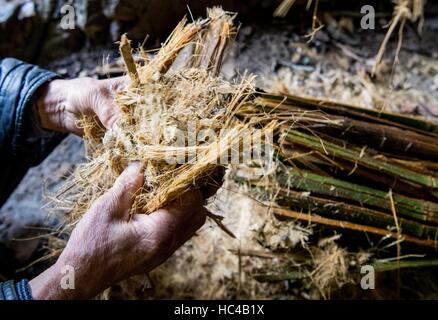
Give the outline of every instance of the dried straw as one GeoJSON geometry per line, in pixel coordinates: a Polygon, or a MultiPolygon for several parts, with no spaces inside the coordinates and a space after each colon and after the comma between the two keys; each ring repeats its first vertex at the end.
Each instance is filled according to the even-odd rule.
{"type": "Polygon", "coordinates": [[[398,57],[401,47],[404,27],[406,23],[406,21],[415,22],[419,21],[418,28],[420,32],[422,27],[424,18],[423,19],[424,4],[424,0],[396,0],[392,20],[390,21],[388,30],[382,42],[378,52],[376,56],[374,65],[372,70],[372,74],[375,75],[381,62],[389,40],[396,27],[399,26],[399,37],[394,59],[394,66],[398,61],[398,57]]]}
{"type": "Polygon", "coordinates": [[[95,200],[111,187],[117,177],[130,162],[139,161],[144,165],[144,184],[137,194],[132,210],[136,213],[150,213],[164,206],[189,189],[215,183],[211,177],[221,160],[228,159],[231,149],[249,144],[251,139],[261,138],[269,125],[258,131],[248,120],[240,120],[235,116],[250,98],[254,91],[251,85],[252,77],[244,76],[239,83],[229,83],[217,76],[227,44],[235,31],[232,23],[234,15],[217,8],[208,9],[208,18],[190,23],[184,18],[177,26],[154,58],[141,64],[135,64],[127,37],[123,34],[120,45],[120,51],[132,83],[116,95],[115,99],[120,115],[118,122],[111,130],[104,132],[95,118],[84,118],[83,124],[89,161],[78,168],[72,177],[56,197],[55,208],[69,213],[73,222],[81,217],[95,200]],[[200,139],[201,131],[214,132],[214,136],[204,140],[200,139]]]}

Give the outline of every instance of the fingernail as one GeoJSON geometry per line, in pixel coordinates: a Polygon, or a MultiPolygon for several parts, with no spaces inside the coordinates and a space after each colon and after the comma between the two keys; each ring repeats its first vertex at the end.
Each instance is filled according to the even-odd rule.
{"type": "Polygon", "coordinates": [[[130,174],[138,173],[141,169],[141,163],[138,161],[134,161],[130,163],[129,164],[126,170],[127,173],[130,174]]]}

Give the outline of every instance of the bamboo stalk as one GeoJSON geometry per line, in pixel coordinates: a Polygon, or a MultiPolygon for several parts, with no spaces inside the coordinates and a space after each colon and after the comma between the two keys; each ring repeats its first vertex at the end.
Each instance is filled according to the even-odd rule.
{"type": "MultiPolygon", "coordinates": [[[[272,213],[285,217],[287,217],[309,222],[310,223],[315,223],[338,228],[351,230],[378,235],[385,237],[390,237],[395,239],[399,239],[398,234],[390,231],[374,227],[369,226],[365,226],[353,223],[346,221],[342,221],[331,219],[325,218],[317,215],[307,214],[297,212],[290,210],[283,209],[276,207],[271,207],[272,213]]],[[[404,235],[402,238],[404,241],[422,246],[434,248],[438,248],[438,241],[429,239],[420,239],[412,236],[404,235]]]]}
{"type": "Polygon", "coordinates": [[[346,149],[333,143],[328,142],[311,135],[306,134],[295,130],[290,130],[287,134],[287,139],[292,142],[332,156],[341,158],[364,166],[369,168],[387,173],[412,182],[432,188],[438,188],[438,177],[422,174],[396,164],[380,160],[363,153],[362,151],[355,147],[350,147],[346,149]]]}
{"type": "Polygon", "coordinates": [[[417,259],[415,260],[400,260],[385,262],[378,261],[371,264],[374,268],[376,272],[382,272],[406,268],[411,268],[434,267],[438,267],[438,259],[417,259]]]}
{"type": "MultiPolygon", "coordinates": [[[[350,200],[358,203],[362,206],[375,207],[391,211],[390,202],[387,193],[379,190],[329,177],[322,176],[306,171],[293,169],[289,169],[286,175],[278,175],[278,182],[283,186],[287,188],[292,187],[317,194],[324,195],[346,200],[350,200]]],[[[438,224],[438,205],[435,203],[416,199],[404,196],[398,194],[394,194],[395,205],[398,213],[402,216],[420,221],[438,224]]]]}
{"type": "MultiPolygon", "coordinates": [[[[360,224],[363,224],[385,229],[394,226],[394,219],[390,213],[355,205],[341,201],[337,201],[333,199],[328,199],[309,194],[290,189],[279,188],[278,185],[268,185],[264,183],[253,182],[251,185],[252,190],[261,196],[261,201],[269,201],[270,199],[265,195],[276,194],[275,202],[283,207],[288,207],[293,210],[306,211],[313,214],[314,213],[326,217],[339,219],[360,224]]],[[[434,239],[438,239],[438,227],[424,224],[410,219],[400,218],[399,221],[402,234],[408,234],[419,238],[434,239]]],[[[240,177],[236,176],[233,178],[238,182],[244,180],[240,177]]]]}
{"type": "MultiPolygon", "coordinates": [[[[342,202],[332,200],[309,195],[304,197],[301,192],[283,189],[277,192],[276,202],[282,206],[287,206],[294,210],[306,210],[311,213],[315,213],[324,217],[343,219],[347,221],[382,228],[394,227],[394,220],[390,214],[383,212],[342,202]]],[[[402,234],[412,235],[419,238],[438,239],[438,227],[425,225],[418,222],[402,218],[400,218],[399,223],[402,234]]],[[[274,193],[269,188],[263,190],[274,193]]]]}
{"type": "Polygon", "coordinates": [[[287,95],[272,95],[263,93],[258,96],[255,103],[268,108],[279,108],[280,104],[285,111],[292,107],[297,108],[301,108],[313,110],[322,110],[328,114],[339,115],[358,120],[370,121],[376,123],[385,124],[391,126],[414,131],[419,133],[428,135],[434,137],[438,137],[438,125],[420,118],[406,115],[363,108],[356,106],[332,101],[325,99],[320,99],[287,95]]]}
{"type": "MultiPolygon", "coordinates": [[[[343,117],[337,125],[333,125],[329,124],[315,128],[315,132],[321,132],[344,139],[357,145],[365,145],[386,154],[392,154],[398,157],[411,157],[415,159],[428,159],[433,160],[438,159],[438,146],[435,138],[417,132],[381,124],[377,124],[366,121],[360,121],[343,117]]],[[[333,117],[334,120],[339,117],[333,117]]]]}
{"type": "MultiPolygon", "coordinates": [[[[282,145],[280,157],[284,163],[289,163],[300,168],[308,169],[317,174],[325,176],[328,172],[333,176],[339,179],[354,183],[359,183],[363,185],[369,185],[376,189],[382,189],[386,190],[392,188],[395,192],[412,198],[421,199],[434,202],[438,201],[437,195],[433,193],[433,190],[427,187],[411,183],[393,176],[361,166],[351,162],[340,159],[333,160],[324,154],[311,149],[293,145],[286,140],[282,145]]],[[[416,166],[421,167],[421,163],[416,166]]],[[[402,165],[406,165],[405,161],[402,165]]],[[[413,166],[411,169],[415,169],[413,166]]]]}
{"type": "Polygon", "coordinates": [[[121,38],[119,49],[120,52],[131,80],[131,86],[135,87],[136,86],[138,85],[139,79],[138,71],[137,71],[136,67],[132,54],[132,49],[130,43],[126,35],[127,34],[123,34],[121,38]]]}
{"type": "Polygon", "coordinates": [[[225,50],[229,42],[231,34],[234,30],[232,21],[234,17],[227,19],[218,19],[219,15],[223,15],[223,11],[216,8],[209,9],[209,16],[214,17],[208,27],[206,33],[205,41],[202,45],[198,45],[193,56],[194,60],[193,67],[209,70],[212,74],[216,75],[219,73],[225,50]]]}

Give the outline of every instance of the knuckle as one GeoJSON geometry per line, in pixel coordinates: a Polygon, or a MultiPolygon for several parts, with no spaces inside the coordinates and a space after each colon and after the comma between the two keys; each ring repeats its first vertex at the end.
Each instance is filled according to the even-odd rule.
{"type": "Polygon", "coordinates": [[[92,210],[99,214],[110,213],[117,209],[118,205],[118,200],[114,193],[110,191],[100,197],[94,202],[92,206],[92,210]]]}
{"type": "Polygon", "coordinates": [[[99,197],[92,205],[90,208],[90,211],[92,211],[96,213],[100,213],[108,210],[108,203],[107,198],[104,194],[103,196],[99,197]]]}
{"type": "Polygon", "coordinates": [[[134,181],[126,179],[123,179],[113,187],[114,189],[114,194],[115,194],[119,197],[123,196],[121,195],[131,196],[131,193],[133,193],[137,190],[135,190],[136,186],[134,181]]]}
{"type": "Polygon", "coordinates": [[[128,77],[124,76],[120,77],[118,77],[116,78],[110,79],[110,84],[109,86],[111,91],[118,91],[124,88],[128,82],[128,77]]]}
{"type": "MultiPolygon", "coordinates": [[[[114,113],[110,108],[104,107],[100,107],[99,110],[98,114],[99,118],[103,125],[108,126],[110,121],[114,115],[114,113]]],[[[101,105],[103,106],[107,104],[103,103],[102,104],[98,104],[99,106],[101,105]]]]}
{"type": "Polygon", "coordinates": [[[84,77],[76,79],[81,83],[81,85],[82,87],[87,88],[91,91],[94,91],[98,86],[98,80],[95,79],[90,77],[84,77]]]}

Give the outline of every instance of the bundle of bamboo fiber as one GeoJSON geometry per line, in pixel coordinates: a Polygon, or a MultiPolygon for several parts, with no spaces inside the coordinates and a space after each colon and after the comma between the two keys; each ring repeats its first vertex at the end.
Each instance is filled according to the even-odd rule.
{"type": "Polygon", "coordinates": [[[94,118],[85,118],[83,124],[89,162],[80,166],[54,199],[54,207],[68,213],[73,222],[82,216],[96,199],[112,186],[116,178],[130,161],[138,161],[144,165],[144,186],[138,191],[133,207],[133,213],[149,213],[162,207],[195,185],[199,187],[217,183],[213,178],[215,170],[228,159],[230,150],[236,146],[249,144],[250,140],[264,135],[264,131],[274,124],[269,124],[260,130],[248,122],[233,116],[252,96],[251,77],[243,77],[239,83],[230,83],[217,76],[227,44],[234,32],[233,21],[234,15],[217,8],[208,9],[208,18],[189,23],[184,17],[152,60],[146,58],[143,64],[135,64],[131,54],[132,49],[125,35],[119,47],[132,83],[114,97],[121,113],[114,129],[104,132],[94,118]]]}

